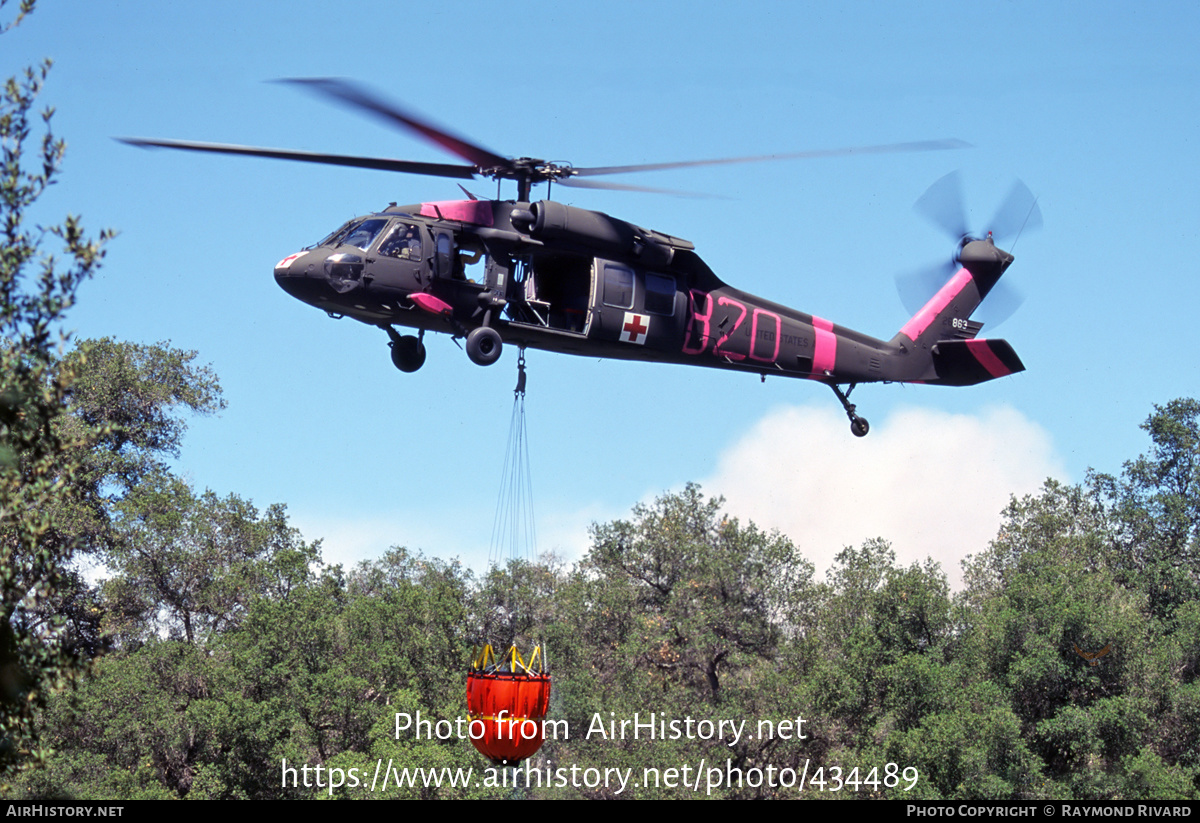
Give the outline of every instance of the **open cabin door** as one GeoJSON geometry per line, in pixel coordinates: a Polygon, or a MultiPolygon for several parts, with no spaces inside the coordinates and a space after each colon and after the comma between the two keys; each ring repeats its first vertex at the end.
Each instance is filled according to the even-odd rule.
{"type": "Polygon", "coordinates": [[[591,324],[596,258],[573,255],[539,255],[514,261],[510,299],[507,309],[509,323],[557,333],[586,337],[591,324]]]}

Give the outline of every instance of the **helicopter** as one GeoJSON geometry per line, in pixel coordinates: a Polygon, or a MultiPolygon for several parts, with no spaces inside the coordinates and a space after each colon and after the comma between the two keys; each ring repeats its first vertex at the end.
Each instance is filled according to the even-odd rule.
{"type": "MultiPolygon", "coordinates": [[[[395,368],[414,373],[426,362],[425,333],[442,332],[463,340],[468,358],[482,367],[496,363],[506,345],[586,356],[690,365],[812,380],[830,387],[840,402],[858,438],[871,428],[849,397],[858,384],[884,382],[969,386],[1025,370],[1008,341],[977,337],[983,325],[970,317],[1015,259],[995,245],[992,231],[974,237],[943,196],[926,211],[958,241],[944,281],[890,340],[879,339],[737,289],[721,280],[697,254],[694,242],[597,212],[530,195],[534,185],[662,192],[655,189],[591,180],[595,176],[696,166],[847,154],[942,150],[966,147],[961,140],[941,140],[766,156],[585,168],[528,157],[507,158],[455,135],[344,79],[315,78],[285,80],[421,137],[464,160],[467,164],[430,163],[179,140],[121,139],[134,146],[252,156],[470,180],[487,176],[497,181],[497,199],[481,199],[459,184],[467,199],[437,200],[388,207],[354,218],[318,242],[281,259],[273,277],[286,293],[337,318],[348,317],[386,332],[395,368]],[[503,180],[516,181],[516,199],[499,199],[503,180]]],[[[1029,220],[1038,207],[1032,195],[1015,190],[1002,212],[1029,220]]]]}

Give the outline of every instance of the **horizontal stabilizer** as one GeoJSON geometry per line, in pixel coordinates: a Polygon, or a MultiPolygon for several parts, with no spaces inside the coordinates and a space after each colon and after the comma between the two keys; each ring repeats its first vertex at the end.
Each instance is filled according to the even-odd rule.
{"type": "Polygon", "coordinates": [[[933,382],[944,385],[961,386],[973,385],[1022,371],[1026,368],[1009,343],[1004,340],[972,339],[968,340],[939,340],[933,347],[933,362],[938,377],[933,382]]]}

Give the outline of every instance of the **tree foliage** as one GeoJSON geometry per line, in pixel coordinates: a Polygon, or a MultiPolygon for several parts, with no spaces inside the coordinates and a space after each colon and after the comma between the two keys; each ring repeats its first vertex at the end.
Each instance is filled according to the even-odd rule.
{"type": "Polygon", "coordinates": [[[722,671],[742,666],[749,658],[772,656],[782,638],[791,612],[802,590],[811,583],[813,568],[787,539],[778,534],[764,534],[752,524],[744,526],[721,513],[723,499],[705,499],[699,487],[690,483],[680,494],[661,496],[652,506],[636,505],[632,521],[618,521],[593,528],[593,548],[582,566],[585,577],[594,572],[597,587],[625,587],[630,608],[641,622],[636,647],[627,650],[630,659],[649,671],[696,686],[703,685],[714,702],[720,698],[722,671]]]}
{"type": "Polygon", "coordinates": [[[283,506],[271,506],[261,518],[251,503],[234,495],[222,499],[210,491],[198,496],[182,481],[167,474],[147,478],[116,507],[116,544],[105,556],[113,575],[104,587],[113,601],[120,603],[120,617],[147,636],[158,634],[180,638],[190,644],[207,645],[215,635],[240,624],[252,599],[260,594],[286,592],[308,579],[310,565],[318,558],[316,547],[307,545],[287,522],[283,506]]]}
{"type": "MultiPolygon", "coordinates": [[[[77,585],[75,607],[114,641],[97,647],[95,675],[47,704],[48,741],[56,751],[42,770],[21,774],[17,796],[43,798],[382,798],[616,797],[614,784],[511,787],[461,737],[397,732],[397,716],[452,725],[465,714],[464,670],[479,640],[546,644],[554,681],[549,717],[567,723],[567,736],[552,735],[534,758],[534,767],[631,771],[638,797],[695,797],[693,784],[651,777],[686,765],[810,774],[807,787],[749,780],[724,782],[707,793],[727,798],[828,797],[854,797],[1002,800],[1196,799],[1200,788],[1200,600],[1186,584],[1195,579],[1193,526],[1186,513],[1195,489],[1182,482],[1196,457],[1194,404],[1178,401],[1156,409],[1147,425],[1155,447],[1115,479],[1093,474],[1085,487],[1048,481],[1039,494],[1011,500],[996,538],[965,562],[965,589],[952,594],[942,569],[931,561],[902,566],[882,538],[842,549],[822,581],[787,538],[737,521],[695,484],[634,508],[629,518],[595,525],[588,554],[570,567],[553,558],[494,568],[478,579],[462,565],[397,548],[350,571],[321,565],[318,545],[304,542],[278,506],[261,511],[237,495],[200,494],[164,470],[162,455],[178,445],[179,426],[153,424],[186,410],[209,411],[220,398],[211,375],[179,356],[169,371],[181,390],[159,394],[127,424],[117,412],[96,415],[86,425],[126,426],[139,437],[98,437],[80,475],[97,484],[109,577],[98,589],[77,585]],[[667,739],[608,733],[608,721],[745,723],[739,738],[685,735],[667,739]],[[384,767],[435,770],[440,781],[368,786],[367,776],[384,767]],[[882,782],[888,763],[919,775],[911,789],[882,782]],[[325,769],[325,783],[289,778],[285,766],[325,769]],[[803,718],[793,735],[762,733],[761,720],[773,730],[803,718]],[[328,770],[363,778],[331,787],[328,770]],[[470,770],[473,783],[450,783],[470,770]]],[[[107,408],[108,384],[138,386],[171,351],[162,345],[135,358],[132,372],[81,364],[76,423],[84,408],[107,408]]]]}
{"type": "MultiPolygon", "coordinates": [[[[96,432],[87,428],[66,429],[60,424],[76,377],[75,367],[59,362],[59,350],[66,338],[61,324],[82,283],[92,276],[102,260],[107,231],[94,240],[86,236],[78,218],[69,214],[60,224],[44,228],[30,226],[29,213],[49,186],[58,180],[66,145],[51,132],[52,108],[34,111],[51,63],[47,61],[5,81],[0,97],[0,426],[0,774],[31,757],[41,757],[33,724],[34,710],[77,669],[74,651],[61,641],[66,619],[43,608],[68,582],[64,576],[75,545],[51,537],[57,525],[54,514],[79,474],[82,449],[96,432]],[[61,258],[46,250],[50,244],[61,245],[61,258]]],[[[13,37],[12,28],[35,4],[26,0],[2,34],[13,37]]]]}
{"type": "Polygon", "coordinates": [[[129,492],[149,475],[167,471],[166,458],[178,458],[189,415],[216,413],[225,407],[218,379],[210,367],[196,364],[197,352],[174,349],[167,341],[147,346],[105,338],[82,342],[66,359],[64,365],[78,374],[70,395],[71,421],[81,428],[103,432],[87,452],[87,474],[82,479],[91,494],[111,499],[129,492]]]}
{"type": "Polygon", "coordinates": [[[1152,438],[1152,451],[1126,463],[1121,478],[1093,472],[1088,478],[1095,495],[1109,507],[1113,523],[1113,558],[1120,580],[1145,592],[1156,615],[1169,618],[1179,606],[1200,596],[1200,400],[1178,399],[1159,407],[1141,426],[1152,438]]]}

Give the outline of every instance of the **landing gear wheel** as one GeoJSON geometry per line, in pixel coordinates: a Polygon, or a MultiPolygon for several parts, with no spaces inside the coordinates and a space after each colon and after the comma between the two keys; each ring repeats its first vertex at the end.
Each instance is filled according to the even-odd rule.
{"type": "Polygon", "coordinates": [[[849,396],[857,384],[851,384],[844,393],[839,386],[833,383],[828,384],[840,401],[850,421],[852,434],[857,437],[865,437],[869,431],[869,422],[856,414],[856,406],[849,401],[849,396]]]}
{"type": "Polygon", "coordinates": [[[471,361],[478,365],[484,366],[494,364],[499,358],[503,347],[502,338],[494,328],[484,326],[471,330],[466,339],[466,352],[471,361]]]}
{"type": "Polygon", "coordinates": [[[399,370],[406,373],[416,372],[424,364],[426,357],[426,351],[424,345],[416,336],[409,335],[396,338],[389,344],[391,349],[391,358],[394,366],[399,370]]]}

